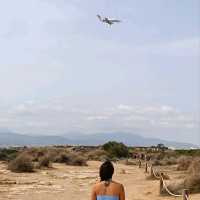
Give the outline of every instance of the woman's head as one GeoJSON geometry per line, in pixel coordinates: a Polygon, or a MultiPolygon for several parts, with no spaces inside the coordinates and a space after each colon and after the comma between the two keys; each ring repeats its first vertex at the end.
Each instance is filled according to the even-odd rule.
{"type": "Polygon", "coordinates": [[[101,181],[107,181],[111,179],[112,179],[113,173],[114,173],[114,169],[113,164],[109,161],[105,161],[100,167],[99,176],[100,174],[101,181]]]}

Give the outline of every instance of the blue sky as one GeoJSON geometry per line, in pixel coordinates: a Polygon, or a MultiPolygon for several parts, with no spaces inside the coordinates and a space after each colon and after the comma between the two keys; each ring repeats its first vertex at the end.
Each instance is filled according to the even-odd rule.
{"type": "Polygon", "coordinates": [[[87,133],[106,131],[126,131],[140,134],[150,137],[156,137],[181,141],[188,141],[200,144],[200,64],[200,2],[196,0],[169,1],[165,0],[139,0],[118,1],[110,0],[95,1],[87,0],[83,1],[73,0],[66,1],[62,0],[24,0],[14,1],[8,0],[0,3],[0,96],[0,128],[7,129],[29,134],[61,134],[73,131],[87,133]],[[111,28],[97,21],[96,14],[118,18],[124,22],[115,25],[111,28]]]}

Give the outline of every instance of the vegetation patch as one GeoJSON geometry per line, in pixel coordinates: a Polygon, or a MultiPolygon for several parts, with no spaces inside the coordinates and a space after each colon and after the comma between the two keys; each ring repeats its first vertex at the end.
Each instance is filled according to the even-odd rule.
{"type": "Polygon", "coordinates": [[[193,160],[188,169],[188,174],[185,179],[184,182],[185,187],[191,191],[192,192],[200,192],[200,158],[193,160]]]}
{"type": "Polygon", "coordinates": [[[177,170],[180,171],[184,170],[188,170],[189,167],[192,161],[192,157],[188,156],[181,156],[178,160],[177,170]]]}
{"type": "Polygon", "coordinates": [[[106,143],[102,146],[103,150],[105,150],[108,154],[109,157],[114,158],[127,158],[129,155],[129,150],[127,146],[122,143],[120,143],[113,141],[109,141],[111,142],[106,143]]]}
{"type": "Polygon", "coordinates": [[[54,161],[58,163],[64,163],[68,165],[77,166],[87,166],[87,159],[86,159],[82,156],[78,155],[80,154],[69,152],[63,152],[61,153],[56,157],[54,161]]]}
{"type": "Polygon", "coordinates": [[[34,170],[34,165],[32,161],[31,156],[30,158],[27,154],[23,153],[22,153],[9,163],[8,168],[10,170],[13,172],[33,172],[34,170]]]}
{"type": "Polygon", "coordinates": [[[0,149],[0,160],[3,161],[10,161],[16,158],[19,153],[19,151],[15,149],[9,148],[11,149],[4,148],[2,149],[0,149]]]}
{"type": "Polygon", "coordinates": [[[179,156],[184,155],[185,156],[200,157],[200,149],[191,149],[187,150],[175,150],[175,153],[179,156]]]}
{"type": "Polygon", "coordinates": [[[92,151],[91,151],[86,154],[88,155],[86,155],[88,160],[92,160],[101,161],[106,160],[108,158],[108,154],[105,150],[101,149],[97,149],[92,151]]]}
{"type": "MultiPolygon", "coordinates": [[[[198,158],[196,158],[196,159],[192,161],[188,168],[187,174],[184,180],[174,181],[168,185],[168,189],[175,194],[182,194],[183,189],[189,189],[190,193],[199,193],[200,191],[200,159],[198,158]]],[[[165,194],[166,192],[163,188],[163,193],[165,194]]]]}
{"type": "Polygon", "coordinates": [[[44,155],[46,156],[41,157],[38,163],[38,168],[44,168],[42,167],[49,168],[53,165],[50,164],[52,164],[51,159],[49,155],[44,155]]]}

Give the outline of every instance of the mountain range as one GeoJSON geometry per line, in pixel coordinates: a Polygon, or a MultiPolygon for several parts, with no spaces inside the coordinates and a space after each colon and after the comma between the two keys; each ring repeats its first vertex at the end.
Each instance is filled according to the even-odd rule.
{"type": "Polygon", "coordinates": [[[118,133],[114,132],[108,133],[84,134],[68,134],[60,136],[49,136],[41,135],[43,136],[33,135],[25,135],[11,132],[7,131],[8,132],[4,131],[5,132],[0,132],[0,146],[33,146],[56,145],[67,145],[65,144],[72,145],[100,145],[105,143],[109,141],[113,141],[122,142],[127,145],[132,146],[151,146],[156,145],[161,143],[165,145],[165,146],[177,148],[199,148],[199,147],[193,144],[187,143],[179,143],[179,142],[163,140],[155,138],[150,138],[142,137],[142,136],[130,133],[118,133]]]}

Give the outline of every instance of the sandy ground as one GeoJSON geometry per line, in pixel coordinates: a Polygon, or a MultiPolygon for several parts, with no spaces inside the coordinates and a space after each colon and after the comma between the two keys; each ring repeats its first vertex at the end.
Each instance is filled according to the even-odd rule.
{"type": "MultiPolygon", "coordinates": [[[[60,164],[54,164],[53,169],[43,170],[38,171],[34,173],[27,174],[21,173],[12,173],[6,169],[6,165],[0,162],[0,200],[5,200],[9,199],[16,200],[90,200],[90,193],[92,185],[95,183],[98,177],[98,168],[101,162],[92,162],[87,163],[90,165],[87,167],[76,167],[68,166],[60,164]]],[[[177,198],[165,196],[159,196],[158,189],[159,191],[159,181],[155,180],[146,180],[145,174],[143,168],[140,169],[136,166],[128,166],[121,164],[117,164],[115,167],[115,173],[114,180],[118,181],[124,184],[126,193],[126,200],[171,200],[176,199],[178,200],[183,198],[177,198]]],[[[168,167],[168,172],[173,182],[173,178],[182,176],[182,174],[172,171],[168,167]]],[[[191,200],[200,200],[200,194],[198,194],[189,196],[191,200]]]]}

